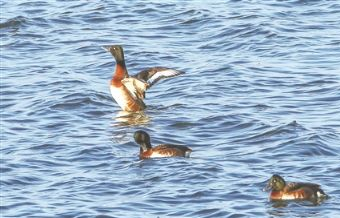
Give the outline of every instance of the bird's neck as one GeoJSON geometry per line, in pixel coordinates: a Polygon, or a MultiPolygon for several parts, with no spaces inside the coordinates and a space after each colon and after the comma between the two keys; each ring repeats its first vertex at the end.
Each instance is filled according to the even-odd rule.
{"type": "Polygon", "coordinates": [[[114,80],[121,80],[128,76],[127,70],[125,64],[124,60],[122,61],[117,62],[114,76],[113,77],[114,80]]]}
{"type": "Polygon", "coordinates": [[[152,148],[150,143],[143,142],[141,145],[140,150],[141,152],[145,152],[151,149],[152,148]]]}

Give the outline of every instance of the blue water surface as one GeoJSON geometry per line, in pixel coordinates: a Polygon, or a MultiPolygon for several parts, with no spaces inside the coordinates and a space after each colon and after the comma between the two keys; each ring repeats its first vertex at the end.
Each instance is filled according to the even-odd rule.
{"type": "Polygon", "coordinates": [[[316,1],[293,0],[245,1],[83,1],[41,0],[37,1],[17,0],[10,1],[0,0],[1,58],[1,217],[205,217],[340,217],[340,181],[340,1],[316,1]],[[109,83],[115,64],[113,57],[103,50],[101,45],[123,44],[128,72],[133,74],[148,67],[163,66],[185,71],[184,75],[159,82],[147,92],[145,103],[149,106],[143,113],[129,114],[123,112],[110,96],[109,83]],[[280,174],[289,181],[301,181],[319,183],[330,198],[321,203],[291,202],[276,205],[268,200],[268,193],[261,191],[273,173],[280,174]],[[141,128],[150,134],[153,144],[168,143],[184,144],[194,149],[191,158],[156,159],[140,161],[138,157],[139,148],[133,139],[133,132],[141,128]]]}

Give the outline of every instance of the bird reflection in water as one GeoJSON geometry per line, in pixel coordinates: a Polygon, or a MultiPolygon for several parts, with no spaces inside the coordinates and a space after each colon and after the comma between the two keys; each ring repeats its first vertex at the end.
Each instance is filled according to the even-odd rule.
{"type": "Polygon", "coordinates": [[[118,122],[113,125],[124,126],[128,126],[141,125],[149,123],[150,119],[151,118],[142,111],[138,112],[131,112],[121,111],[119,112],[118,112],[117,116],[113,118],[114,120],[118,122]]]}

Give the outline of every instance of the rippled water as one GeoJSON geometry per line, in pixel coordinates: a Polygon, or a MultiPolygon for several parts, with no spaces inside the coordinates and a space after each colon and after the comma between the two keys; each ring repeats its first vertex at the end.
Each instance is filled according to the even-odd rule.
{"type": "Polygon", "coordinates": [[[340,3],[336,1],[233,1],[170,1],[166,4],[161,1],[140,2],[124,1],[26,1],[1,1],[1,217],[249,217],[339,217],[340,183],[340,3]],[[144,113],[125,115],[111,98],[108,86],[115,64],[110,54],[101,49],[101,45],[120,44],[124,45],[128,71],[133,74],[147,67],[166,66],[185,71],[186,75],[160,82],[149,90],[146,101],[148,108],[144,113]],[[279,173],[289,180],[320,183],[331,198],[318,205],[312,205],[307,202],[291,202],[278,206],[268,201],[268,193],[261,191],[272,173],[279,173]],[[153,145],[164,142],[186,144],[194,150],[191,158],[159,159],[140,161],[138,157],[139,148],[133,141],[133,132],[142,128],[151,135],[153,145]]]}

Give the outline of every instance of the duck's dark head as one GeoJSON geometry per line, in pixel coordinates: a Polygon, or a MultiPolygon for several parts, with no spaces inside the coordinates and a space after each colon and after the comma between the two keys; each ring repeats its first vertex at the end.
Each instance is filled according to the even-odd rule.
{"type": "Polygon", "coordinates": [[[134,135],[135,142],[139,144],[144,152],[150,149],[151,149],[150,137],[145,131],[139,130],[135,132],[134,135]]]}
{"type": "Polygon", "coordinates": [[[280,191],[283,190],[286,185],[286,183],[284,179],[280,176],[276,174],[274,174],[270,179],[268,182],[267,187],[266,185],[266,190],[280,191]]]}
{"type": "Polygon", "coordinates": [[[117,63],[121,63],[122,61],[124,64],[124,54],[122,46],[118,45],[110,45],[108,46],[103,46],[103,47],[106,51],[110,52],[115,59],[117,63]]]}

